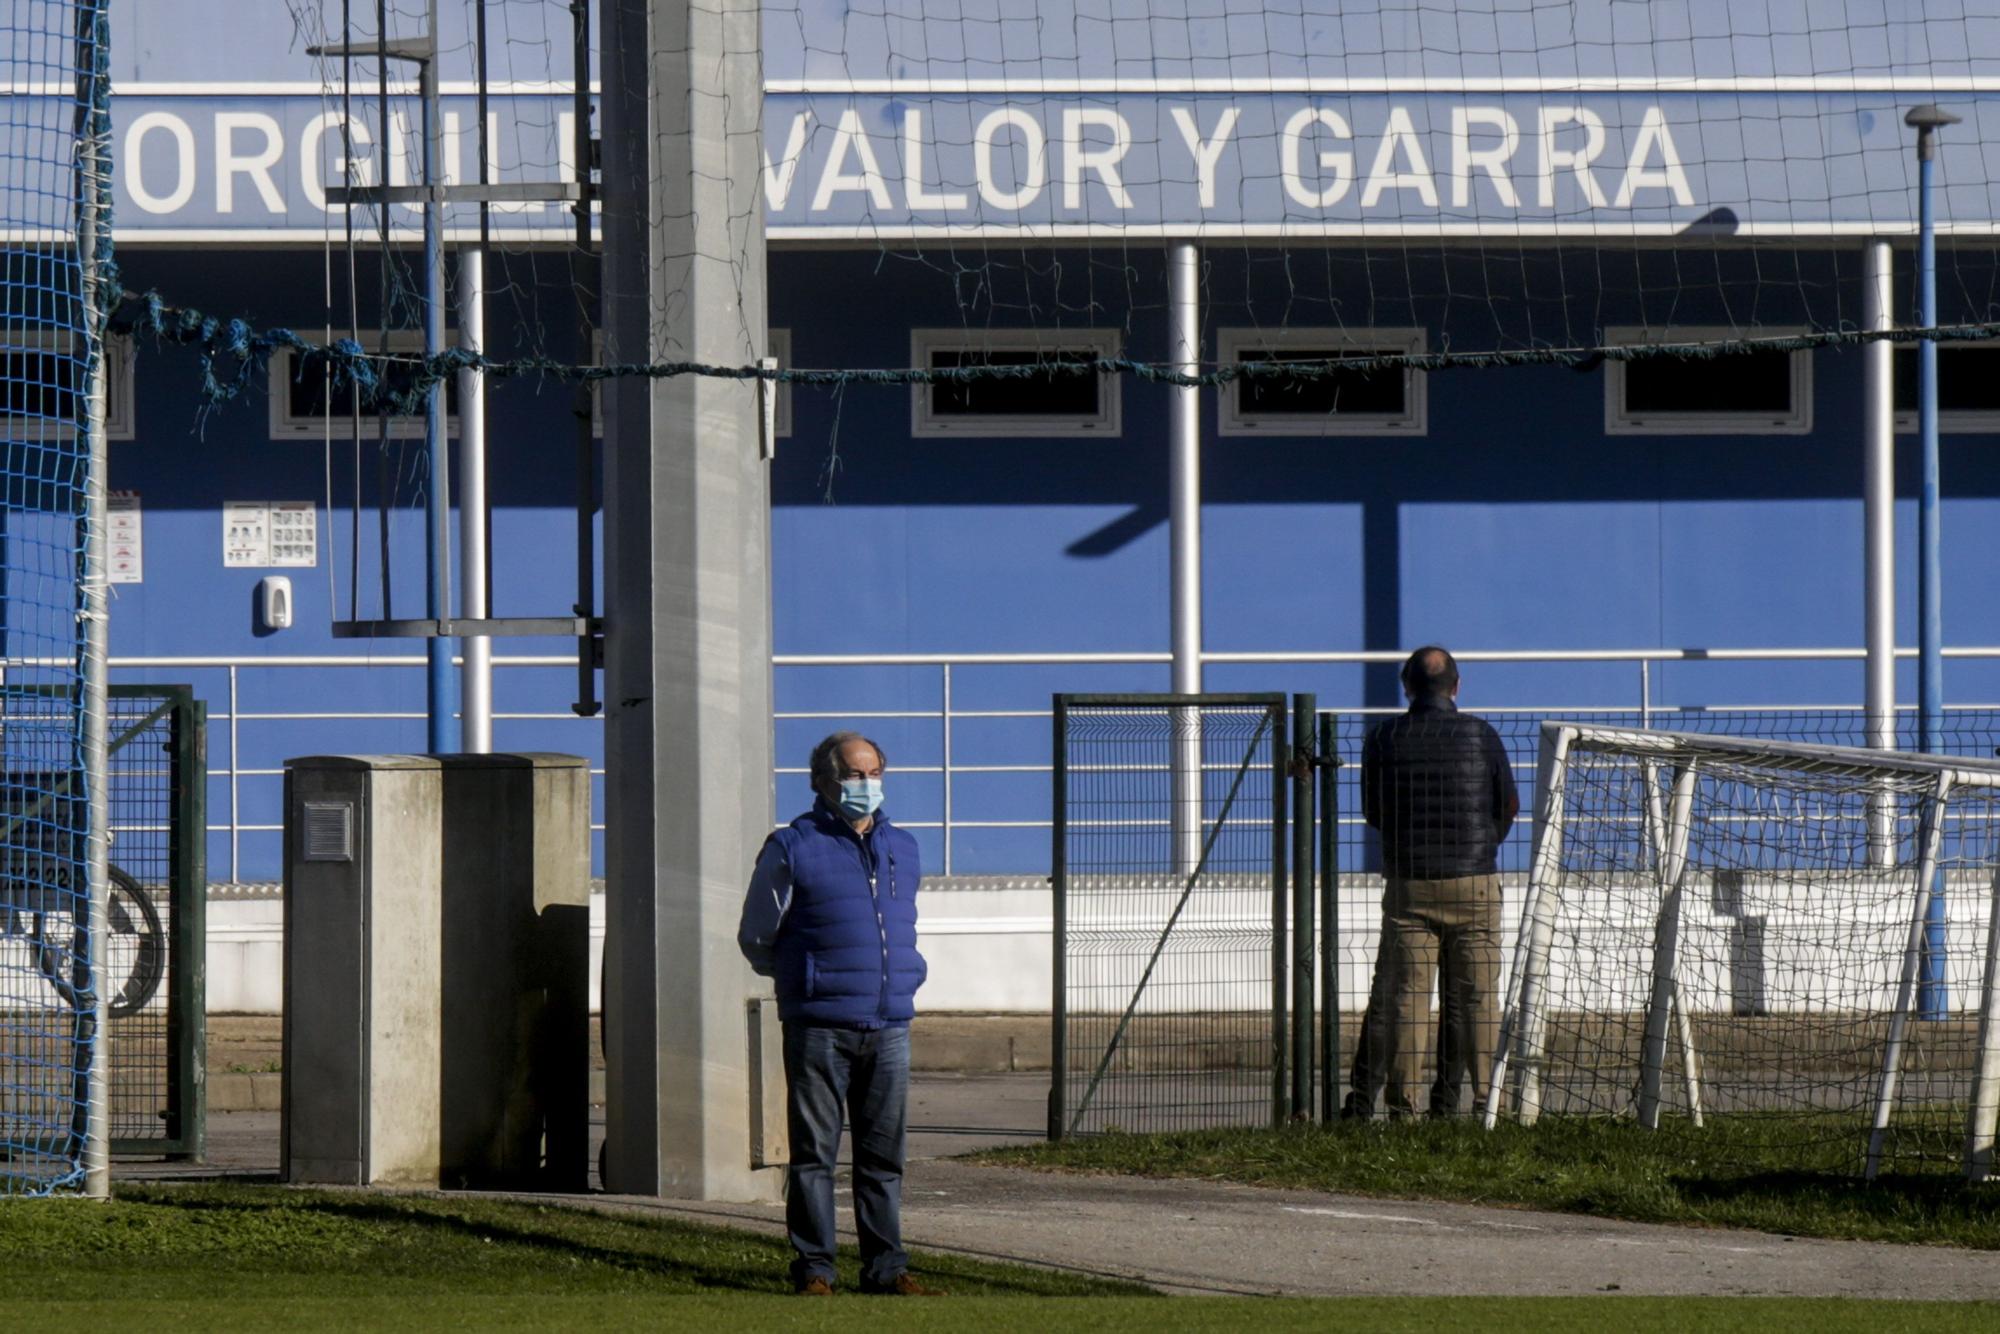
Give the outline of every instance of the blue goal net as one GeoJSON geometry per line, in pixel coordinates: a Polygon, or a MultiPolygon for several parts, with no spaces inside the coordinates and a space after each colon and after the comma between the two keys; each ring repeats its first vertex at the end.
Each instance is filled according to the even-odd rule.
{"type": "Polygon", "coordinates": [[[97,988],[91,969],[89,752],[92,737],[89,683],[102,678],[102,589],[92,535],[101,516],[101,478],[94,476],[92,441],[100,439],[105,343],[100,295],[109,263],[106,0],[0,0],[0,62],[4,62],[4,144],[0,144],[0,501],[0,1195],[45,1194],[85,1187],[93,1159],[93,1069],[98,1057],[97,988]]]}

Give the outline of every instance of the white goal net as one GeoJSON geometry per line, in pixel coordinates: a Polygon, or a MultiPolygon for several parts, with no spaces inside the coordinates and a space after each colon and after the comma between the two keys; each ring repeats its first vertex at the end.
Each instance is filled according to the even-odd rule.
{"type": "Polygon", "coordinates": [[[2000,986],[1995,969],[1995,872],[2000,870],[2000,763],[1550,722],[1542,734],[1536,849],[1512,967],[1487,1116],[1622,1115],[1663,1133],[1708,1136],[1707,1154],[1812,1170],[1914,1171],[1961,1165],[1975,1177],[1989,1170],[2000,1091],[2000,986]]]}

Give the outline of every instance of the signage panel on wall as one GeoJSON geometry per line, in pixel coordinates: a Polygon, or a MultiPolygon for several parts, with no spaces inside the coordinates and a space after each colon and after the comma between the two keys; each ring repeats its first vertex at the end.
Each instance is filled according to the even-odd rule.
{"type": "Polygon", "coordinates": [[[226,568],[311,567],[317,564],[316,505],[312,502],[235,501],[223,505],[223,563],[226,568]]]}
{"type": "MultiPolygon", "coordinates": [[[[1900,113],[1920,91],[1788,91],[1543,89],[1518,93],[1499,80],[1492,91],[1194,91],[1049,92],[1034,85],[978,91],[784,91],[765,96],[764,202],[773,239],[856,239],[1007,232],[1056,235],[1669,235],[1691,227],[1765,235],[1892,231],[1912,225],[1911,149],[1900,113]]],[[[372,104],[344,123],[337,100],[293,93],[232,95],[224,88],[196,93],[150,92],[114,97],[115,215],[120,236],[226,241],[233,232],[323,238],[343,225],[324,188],[343,179],[351,151],[360,181],[410,182],[420,161],[415,98],[392,95],[386,133],[372,104]]],[[[559,91],[495,95],[489,123],[498,180],[568,179],[574,109],[559,91]]],[[[1984,168],[1987,142],[2000,142],[2000,96],[1924,94],[1967,120],[1942,141],[1940,215],[1946,228],[1991,229],[1996,211],[1984,168]]],[[[474,99],[455,95],[443,100],[443,174],[452,183],[473,180],[478,140],[474,99]]],[[[503,234],[561,239],[571,234],[567,204],[518,203],[495,206],[492,224],[503,234]]],[[[397,205],[391,225],[414,229],[419,209],[397,205]]],[[[474,209],[453,207],[447,225],[475,226],[474,209]]]]}
{"type": "Polygon", "coordinates": [[[106,565],[110,584],[141,583],[143,579],[143,540],[141,498],[137,491],[124,490],[108,492],[106,565]]]}

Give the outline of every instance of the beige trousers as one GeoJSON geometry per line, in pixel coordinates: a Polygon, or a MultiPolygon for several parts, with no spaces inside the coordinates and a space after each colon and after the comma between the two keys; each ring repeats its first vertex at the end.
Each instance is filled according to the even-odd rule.
{"type": "Polygon", "coordinates": [[[1372,1056],[1387,1069],[1386,1101],[1391,1111],[1414,1111],[1424,1076],[1433,1022],[1432,993],[1435,984],[1441,1007],[1436,1079],[1429,1092],[1429,1111],[1444,1116],[1458,1113],[1462,1087],[1469,1081],[1475,1110],[1484,1105],[1499,1028],[1499,997],[1501,888],[1497,874],[1437,880],[1389,879],[1384,898],[1384,940],[1379,963],[1389,974],[1376,982],[1386,1013],[1381,1016],[1381,1047],[1372,1056]]]}

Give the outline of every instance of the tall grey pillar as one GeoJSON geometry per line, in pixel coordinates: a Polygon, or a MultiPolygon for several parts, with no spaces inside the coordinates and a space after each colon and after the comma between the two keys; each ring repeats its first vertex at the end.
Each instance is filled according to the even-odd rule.
{"type": "MultiPolygon", "coordinates": [[[[620,1192],[737,1200],[774,1197],[779,1173],[753,1168],[747,1001],[763,992],[733,941],[748,872],[773,822],[768,474],[760,457],[756,382],[685,376],[609,382],[605,458],[606,876],[607,1188],[620,1192]]],[[[601,36],[606,362],[686,360],[749,365],[767,353],[761,174],[759,12],[756,0],[606,0],[601,36]]]]}

